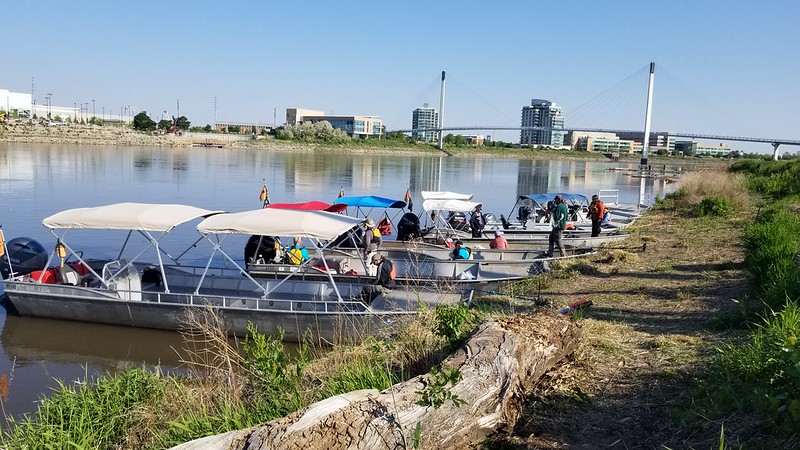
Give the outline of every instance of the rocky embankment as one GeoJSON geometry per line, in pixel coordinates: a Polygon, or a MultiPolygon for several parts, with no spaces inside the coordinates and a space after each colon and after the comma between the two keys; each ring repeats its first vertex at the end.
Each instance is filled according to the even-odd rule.
{"type": "Polygon", "coordinates": [[[146,146],[168,146],[191,145],[172,139],[175,137],[160,136],[134,131],[127,128],[122,128],[111,126],[73,125],[65,126],[45,126],[37,124],[2,124],[0,128],[0,142],[60,144],[103,145],[110,146],[123,145],[146,146]]]}

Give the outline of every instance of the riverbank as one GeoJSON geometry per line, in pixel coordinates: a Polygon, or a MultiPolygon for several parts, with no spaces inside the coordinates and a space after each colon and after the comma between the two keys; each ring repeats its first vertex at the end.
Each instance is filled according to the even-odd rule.
{"type": "MultiPolygon", "coordinates": [[[[190,147],[194,145],[205,145],[216,147],[298,153],[337,153],[408,156],[443,156],[477,158],[506,158],[562,160],[597,160],[610,161],[602,154],[560,150],[534,150],[525,148],[479,147],[447,147],[442,151],[430,145],[416,145],[390,141],[355,141],[345,144],[326,144],[276,140],[270,137],[253,139],[246,136],[208,133],[187,133],[183,135],[154,135],[150,133],[138,132],[126,127],[83,125],[52,127],[35,124],[0,124],[0,142],[113,146],[190,147]]],[[[651,155],[650,160],[653,165],[678,165],[686,167],[722,167],[730,165],[730,161],[716,158],[674,158],[651,155]]],[[[619,159],[619,163],[638,163],[641,155],[631,154],[622,154],[619,159]]]]}

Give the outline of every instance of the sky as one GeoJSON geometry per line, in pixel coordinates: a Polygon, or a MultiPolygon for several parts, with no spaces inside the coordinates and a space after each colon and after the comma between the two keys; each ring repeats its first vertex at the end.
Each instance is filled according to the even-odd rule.
{"type": "MultiPolygon", "coordinates": [[[[0,6],[0,25],[4,38],[0,48],[0,89],[33,93],[38,104],[44,103],[46,93],[52,93],[52,105],[69,107],[94,100],[96,110],[118,111],[125,105],[147,113],[156,120],[179,113],[200,126],[213,122],[284,123],[286,108],[316,109],[328,114],[381,116],[389,130],[410,129],[412,110],[426,103],[438,109],[441,71],[447,72],[444,126],[519,126],[521,109],[534,98],[550,100],[563,108],[566,126],[642,130],[644,124],[649,62],[656,62],[651,130],[800,140],[797,124],[800,117],[800,26],[800,1],[784,0],[561,1],[458,1],[338,2],[311,0],[301,2],[239,1],[228,2],[82,1],[72,2],[41,0],[35,2],[5,1],[0,6]]],[[[498,139],[517,143],[520,132],[487,132],[498,139]]],[[[750,145],[746,150],[772,152],[769,144],[750,145]]]]}

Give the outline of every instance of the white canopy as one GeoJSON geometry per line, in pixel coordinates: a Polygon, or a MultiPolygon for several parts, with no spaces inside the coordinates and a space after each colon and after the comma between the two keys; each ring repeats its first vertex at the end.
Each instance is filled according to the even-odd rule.
{"type": "Polygon", "coordinates": [[[448,211],[465,212],[474,210],[478,206],[482,206],[482,204],[475,202],[451,199],[430,199],[428,200],[424,200],[423,205],[423,209],[427,211],[448,211]]]}
{"type": "Polygon", "coordinates": [[[320,239],[329,240],[341,235],[364,220],[343,215],[321,211],[294,210],[267,208],[236,213],[221,214],[210,217],[199,223],[197,228],[201,233],[266,235],[273,236],[300,237],[311,237],[320,239]]]}
{"type": "Polygon", "coordinates": [[[463,194],[447,191],[421,191],[421,196],[426,200],[430,199],[451,200],[458,200],[467,201],[472,200],[473,196],[472,194],[463,194]]]}
{"type": "Polygon", "coordinates": [[[156,231],[166,232],[183,223],[202,217],[206,217],[224,212],[208,210],[185,205],[167,204],[119,203],[110,205],[95,207],[70,209],[57,213],[46,218],[42,221],[43,225],[51,229],[61,228],[70,229],[102,229],[156,231]]]}

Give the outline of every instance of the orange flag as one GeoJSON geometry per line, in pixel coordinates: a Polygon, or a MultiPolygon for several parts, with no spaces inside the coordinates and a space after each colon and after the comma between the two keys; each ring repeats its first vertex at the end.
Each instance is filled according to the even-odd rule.
{"type": "Polygon", "coordinates": [[[6,251],[5,246],[4,238],[3,233],[1,228],[0,230],[0,257],[4,256],[6,251]]]}
{"type": "Polygon", "coordinates": [[[344,188],[342,187],[340,187],[340,190],[337,198],[341,198],[345,196],[344,188]]]}
{"type": "Polygon", "coordinates": [[[267,186],[265,182],[264,183],[261,192],[259,196],[259,199],[262,203],[262,207],[265,207],[270,204],[269,199],[269,195],[267,186]]]}
{"type": "Polygon", "coordinates": [[[406,203],[409,210],[409,211],[413,211],[413,206],[412,197],[410,192],[410,188],[408,188],[404,196],[404,200],[406,203]]]}

